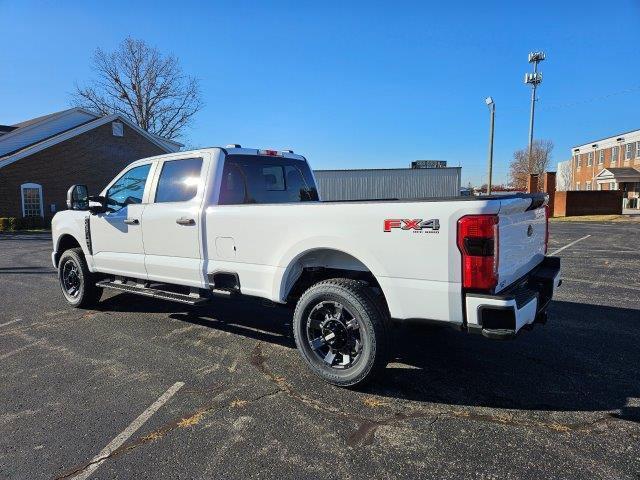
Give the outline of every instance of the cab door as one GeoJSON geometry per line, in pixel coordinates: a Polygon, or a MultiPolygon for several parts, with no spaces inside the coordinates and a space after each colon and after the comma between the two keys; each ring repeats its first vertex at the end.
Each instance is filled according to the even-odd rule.
{"type": "Polygon", "coordinates": [[[90,216],[90,225],[93,253],[93,258],[96,269],[101,272],[130,277],[144,279],[148,278],[144,263],[144,251],[141,222],[145,207],[144,203],[155,164],[150,162],[133,166],[126,170],[109,185],[104,194],[107,199],[107,212],[90,216]]]}
{"type": "Polygon", "coordinates": [[[149,201],[144,210],[141,222],[144,241],[145,265],[149,280],[196,287],[204,287],[203,260],[201,240],[202,230],[202,206],[205,187],[206,171],[209,165],[205,155],[196,156],[191,153],[185,156],[164,160],[158,163],[153,187],[150,192],[149,201]]]}

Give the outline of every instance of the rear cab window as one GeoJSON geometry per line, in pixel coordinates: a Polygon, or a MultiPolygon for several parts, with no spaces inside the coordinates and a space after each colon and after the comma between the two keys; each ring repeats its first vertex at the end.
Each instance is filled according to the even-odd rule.
{"type": "Polygon", "coordinates": [[[225,160],[222,178],[219,205],[294,203],[312,201],[318,201],[318,195],[310,169],[305,161],[281,157],[244,155],[228,155],[225,160]]]}

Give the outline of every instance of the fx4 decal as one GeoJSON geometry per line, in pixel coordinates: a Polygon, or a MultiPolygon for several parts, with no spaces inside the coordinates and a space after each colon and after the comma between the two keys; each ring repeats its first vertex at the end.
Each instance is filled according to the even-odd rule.
{"type": "Polygon", "coordinates": [[[409,230],[416,232],[430,231],[435,232],[439,231],[440,227],[439,219],[431,219],[427,220],[419,219],[384,219],[384,232],[390,232],[394,229],[409,230]]]}

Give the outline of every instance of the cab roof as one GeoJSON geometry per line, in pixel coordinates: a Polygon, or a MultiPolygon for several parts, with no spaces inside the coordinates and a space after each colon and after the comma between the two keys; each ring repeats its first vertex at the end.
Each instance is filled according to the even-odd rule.
{"type": "Polygon", "coordinates": [[[225,147],[207,147],[198,149],[181,151],[150,157],[143,158],[131,163],[132,164],[178,157],[186,158],[191,154],[198,155],[215,151],[222,151],[227,155],[246,155],[270,157],[296,159],[294,160],[306,161],[306,157],[294,153],[290,150],[256,149],[258,148],[244,148],[238,145],[229,145],[225,147]]]}

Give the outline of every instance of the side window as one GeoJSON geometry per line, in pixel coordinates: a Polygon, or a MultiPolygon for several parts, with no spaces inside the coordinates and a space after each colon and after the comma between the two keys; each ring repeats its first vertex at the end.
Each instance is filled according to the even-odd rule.
{"type": "Polygon", "coordinates": [[[202,158],[188,158],[190,159],[173,160],[164,162],[157,186],[155,200],[156,203],[169,202],[182,202],[190,200],[195,197],[200,181],[202,162],[202,158]]]}
{"type": "Polygon", "coordinates": [[[141,203],[144,190],[151,164],[146,164],[131,169],[123,174],[108,190],[106,194],[108,207],[111,212],[116,212],[130,204],[137,204],[141,203]]]}

